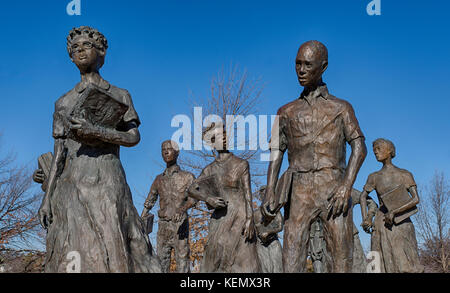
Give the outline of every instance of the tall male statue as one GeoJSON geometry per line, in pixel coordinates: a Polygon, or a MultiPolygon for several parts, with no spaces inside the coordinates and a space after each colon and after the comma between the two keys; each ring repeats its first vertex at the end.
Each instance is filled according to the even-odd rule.
{"type": "Polygon", "coordinates": [[[160,199],[159,203],[160,207],[158,214],[159,219],[157,237],[157,254],[161,262],[163,272],[168,273],[170,268],[171,258],[171,253],[173,248],[176,262],[176,272],[182,273],[186,273],[190,271],[189,250],[189,226],[187,210],[195,204],[195,200],[189,197],[185,190],[191,185],[195,178],[193,174],[185,171],[182,171],[177,163],[179,152],[178,146],[175,141],[167,140],[162,143],[161,150],[162,156],[166,164],[166,168],[164,172],[156,177],[152,185],[141,216],[144,218],[147,213],[154,207],[159,195],[160,199]]]}
{"type": "Polygon", "coordinates": [[[279,109],[274,131],[278,133],[278,138],[272,134],[271,151],[271,160],[268,170],[266,196],[261,210],[265,217],[273,218],[281,207],[285,207],[285,225],[283,247],[283,267],[285,272],[305,272],[311,222],[319,216],[322,220],[327,249],[332,259],[331,272],[352,272],[353,232],[351,201],[352,187],[366,154],[365,138],[360,128],[352,107],[349,103],[331,95],[322,80],[322,75],[328,67],[328,49],[319,41],[308,41],[299,48],[296,60],[296,70],[299,82],[304,88],[299,98],[285,105],[279,109]],[[278,181],[278,177],[284,153],[288,150],[289,168],[278,181]],[[348,164],[346,164],[346,143],[350,144],[352,150],[348,164]]]}
{"type": "MultiPolygon", "coordinates": [[[[46,192],[39,210],[39,218],[43,227],[47,230],[45,272],[100,272],[104,273],[117,272],[161,272],[160,264],[153,251],[137,211],[133,203],[131,194],[120,159],[120,146],[132,147],[140,141],[138,128],[140,121],[128,92],[110,84],[100,76],[99,70],[104,63],[108,44],[103,34],[91,27],[83,26],[71,30],[67,38],[67,48],[70,58],[80,71],[81,81],[72,89],[56,101],[53,122],[54,153],[47,181],[46,192]]],[[[46,180],[41,176],[37,176],[39,180],[46,180]]]]}

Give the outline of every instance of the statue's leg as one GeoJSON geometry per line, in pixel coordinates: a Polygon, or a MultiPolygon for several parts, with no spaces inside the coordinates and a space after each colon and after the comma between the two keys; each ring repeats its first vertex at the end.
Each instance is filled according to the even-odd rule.
{"type": "Polygon", "coordinates": [[[189,226],[187,218],[179,228],[177,232],[178,236],[175,243],[175,256],[177,269],[175,270],[179,273],[190,273],[190,261],[189,256],[190,252],[189,243],[189,226]]]}
{"type": "Polygon", "coordinates": [[[345,216],[341,214],[341,215],[335,218],[323,219],[324,229],[324,236],[329,254],[331,258],[331,272],[336,273],[352,272],[353,258],[353,229],[352,212],[350,208],[348,212],[345,216]]]}
{"type": "Polygon", "coordinates": [[[157,245],[157,255],[160,261],[161,265],[162,273],[166,273],[170,272],[170,267],[171,253],[172,247],[170,239],[171,236],[169,227],[167,227],[170,223],[160,220],[158,224],[157,245]]]}
{"type": "Polygon", "coordinates": [[[319,211],[316,207],[313,195],[313,173],[294,173],[291,197],[289,205],[289,217],[285,220],[283,247],[283,267],[285,273],[289,273],[306,272],[306,264],[308,252],[310,228],[310,224],[314,218],[318,215],[319,211]]]}

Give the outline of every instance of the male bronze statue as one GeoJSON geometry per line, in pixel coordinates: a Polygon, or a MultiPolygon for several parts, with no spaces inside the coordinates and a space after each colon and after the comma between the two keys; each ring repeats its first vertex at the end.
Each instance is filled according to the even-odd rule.
{"type": "MultiPolygon", "coordinates": [[[[82,272],[161,272],[159,261],[153,252],[138,213],[133,203],[131,194],[120,159],[120,146],[132,147],[140,141],[138,128],[140,121],[128,92],[110,84],[100,76],[99,71],[104,63],[108,42],[102,33],[90,27],[84,26],[71,30],[67,39],[67,48],[70,58],[80,71],[81,81],[72,89],[56,101],[53,119],[54,156],[47,181],[46,192],[39,210],[39,218],[43,227],[47,230],[45,272],[65,272],[71,269],[82,272]],[[79,267],[68,266],[70,260],[78,261],[79,267]]],[[[37,180],[43,180],[42,176],[36,176],[37,180]]]]}
{"type": "Polygon", "coordinates": [[[310,225],[316,217],[320,217],[324,227],[324,237],[331,260],[331,272],[352,272],[353,236],[353,226],[351,204],[351,193],[353,184],[366,155],[365,140],[351,105],[347,102],[331,95],[322,80],[322,75],[328,67],[328,53],[326,47],[318,41],[308,41],[299,48],[296,60],[296,70],[298,79],[304,89],[299,98],[285,105],[278,110],[278,127],[273,127],[278,136],[278,140],[272,134],[271,151],[271,160],[268,170],[266,196],[261,210],[265,217],[273,218],[280,208],[284,206],[285,224],[283,247],[283,262],[284,272],[302,272],[306,271],[310,225]],[[284,153],[288,149],[289,168],[278,181],[278,177],[284,153]],[[350,144],[352,150],[348,164],[346,164],[346,143],[350,144]]]}
{"type": "MultiPolygon", "coordinates": [[[[324,234],[322,222],[320,218],[316,218],[314,222],[311,224],[309,254],[311,258],[315,274],[316,273],[327,273],[330,261],[330,257],[326,250],[326,244],[323,236],[324,234]]],[[[367,273],[367,260],[364,253],[359,236],[359,232],[354,223],[353,226],[353,260],[352,273],[367,273]]],[[[378,207],[371,197],[367,196],[366,200],[368,209],[368,218],[371,219],[374,217],[378,207]]],[[[361,192],[353,188],[351,196],[353,207],[360,204],[360,200],[361,192]]]]}
{"type": "Polygon", "coordinates": [[[379,252],[381,257],[380,271],[390,273],[420,273],[424,271],[424,267],[420,264],[414,226],[410,218],[417,210],[417,205],[419,202],[419,197],[416,184],[413,176],[409,171],[397,167],[392,164],[392,160],[396,153],[394,144],[390,140],[380,138],[373,142],[373,151],[377,160],[383,164],[381,170],[370,174],[364,187],[361,197],[361,209],[363,220],[363,227],[367,232],[373,227],[371,242],[371,250],[379,252]],[[367,211],[367,204],[365,198],[372,190],[376,190],[380,204],[373,223],[371,218],[367,211]]]}
{"type": "Polygon", "coordinates": [[[169,140],[162,142],[161,149],[161,153],[166,165],[165,171],[157,176],[151,186],[141,217],[144,218],[147,214],[154,206],[159,196],[159,204],[160,208],[158,212],[159,219],[157,237],[157,254],[160,260],[163,272],[170,273],[171,253],[173,248],[176,264],[176,272],[182,273],[186,273],[190,271],[189,248],[189,224],[187,211],[195,204],[195,200],[187,196],[186,190],[192,183],[196,176],[191,173],[181,170],[177,162],[179,151],[178,145],[174,141],[169,140]]]}

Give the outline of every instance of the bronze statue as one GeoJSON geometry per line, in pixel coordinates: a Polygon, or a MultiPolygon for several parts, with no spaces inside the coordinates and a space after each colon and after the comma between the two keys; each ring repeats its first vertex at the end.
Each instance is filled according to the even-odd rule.
{"type": "Polygon", "coordinates": [[[161,262],[162,271],[166,273],[170,271],[171,253],[173,248],[176,262],[176,272],[183,273],[187,273],[190,271],[189,248],[189,224],[187,211],[195,204],[195,200],[189,198],[186,192],[187,188],[191,185],[196,176],[191,173],[181,170],[177,163],[177,159],[179,154],[179,148],[175,141],[167,140],[162,143],[161,148],[162,157],[166,163],[166,168],[164,172],[156,177],[151,186],[141,217],[144,218],[147,214],[154,206],[159,196],[159,204],[160,208],[158,212],[159,217],[157,238],[157,254],[161,262]]]}
{"type": "Polygon", "coordinates": [[[200,175],[188,189],[189,196],[205,202],[209,208],[214,210],[209,221],[208,236],[201,267],[200,272],[247,273],[256,273],[261,271],[256,249],[256,234],[253,216],[249,166],[247,161],[237,157],[227,150],[226,132],[221,125],[212,123],[204,132],[203,138],[208,137],[218,154],[213,162],[205,167],[200,175]]]}
{"type": "Polygon", "coordinates": [[[54,157],[52,161],[45,195],[39,211],[39,216],[42,226],[47,229],[45,272],[66,272],[69,253],[76,252],[80,255],[80,272],[161,272],[160,265],[152,250],[148,237],[144,231],[143,224],[136,209],[133,204],[132,197],[119,156],[120,146],[132,147],[140,141],[138,128],[140,121],[134,108],[130,94],[125,90],[111,85],[99,75],[99,70],[103,65],[108,45],[105,37],[95,29],[85,26],[71,30],[67,39],[67,47],[70,58],[80,71],[81,81],[71,90],[56,101],[53,119],[54,157]]]}
{"type": "Polygon", "coordinates": [[[425,271],[419,261],[418,249],[414,226],[410,218],[417,210],[417,205],[419,202],[419,197],[416,184],[412,174],[408,171],[397,167],[392,164],[392,160],[395,156],[395,145],[389,140],[380,138],[373,142],[373,151],[377,160],[383,164],[382,169],[369,175],[361,197],[361,209],[363,220],[363,227],[367,232],[373,227],[371,242],[371,251],[378,251],[381,255],[381,272],[394,273],[419,273],[425,271]],[[372,190],[376,190],[380,204],[373,224],[371,218],[367,213],[367,206],[365,198],[372,190]]]}
{"type": "Polygon", "coordinates": [[[264,217],[273,218],[280,208],[284,206],[285,222],[283,249],[283,262],[284,272],[305,272],[311,221],[320,216],[324,227],[324,238],[331,257],[332,272],[352,272],[353,238],[353,228],[351,204],[351,193],[353,184],[366,155],[365,139],[350,104],[329,94],[327,87],[322,80],[322,75],[328,67],[328,53],[326,47],[318,41],[310,41],[303,44],[299,49],[296,60],[296,70],[299,82],[305,88],[299,98],[285,105],[278,110],[278,128],[273,129],[279,138],[271,141],[271,161],[268,168],[267,189],[262,211],[264,217]],[[289,168],[278,181],[278,177],[284,153],[288,149],[289,168]],[[350,144],[352,151],[348,164],[346,164],[346,143],[350,144]]]}
{"type": "MultiPolygon", "coordinates": [[[[283,218],[281,212],[279,211],[274,219],[269,222],[265,221],[265,220],[261,213],[261,209],[259,208],[254,211],[254,219],[257,235],[257,250],[259,259],[261,266],[261,273],[283,273],[282,258],[282,247],[278,237],[278,232],[281,232],[283,228],[283,218]]],[[[265,191],[265,186],[258,191],[264,195],[265,191]]]]}
{"type": "MultiPolygon", "coordinates": [[[[309,254],[311,258],[315,274],[316,273],[326,273],[330,271],[330,257],[326,250],[326,244],[324,240],[323,224],[320,218],[316,218],[311,225],[310,235],[309,254]]],[[[353,260],[352,273],[367,273],[367,261],[361,243],[358,230],[353,223],[353,260]]],[[[371,220],[378,209],[377,205],[370,196],[366,196],[366,200],[368,208],[368,216],[371,220]]],[[[361,192],[353,188],[351,196],[353,208],[360,203],[360,198],[361,192]]]]}

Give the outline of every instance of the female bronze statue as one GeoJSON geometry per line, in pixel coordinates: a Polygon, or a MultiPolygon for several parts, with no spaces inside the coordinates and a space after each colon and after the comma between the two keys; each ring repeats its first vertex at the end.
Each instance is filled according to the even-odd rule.
{"type": "Polygon", "coordinates": [[[381,258],[380,271],[390,273],[416,273],[423,272],[423,267],[419,261],[417,242],[415,235],[415,229],[410,217],[417,209],[416,206],[419,202],[417,187],[412,174],[408,171],[397,167],[392,164],[392,160],[395,156],[395,146],[391,141],[384,139],[378,139],[373,142],[373,150],[377,160],[383,164],[382,169],[369,175],[363,191],[361,195],[361,209],[363,221],[362,226],[367,233],[373,227],[371,243],[371,251],[379,251],[381,258]],[[375,216],[374,225],[372,222],[371,217],[367,215],[367,206],[366,199],[368,194],[375,189],[379,198],[380,207],[375,216]]]}
{"type": "Polygon", "coordinates": [[[70,58],[80,70],[81,80],[75,87],[56,101],[53,119],[54,154],[46,191],[39,213],[41,223],[47,230],[45,272],[66,272],[68,259],[75,252],[79,254],[80,272],[160,272],[160,265],[153,251],[138,214],[133,204],[131,195],[119,157],[120,146],[130,147],[136,145],[140,139],[138,128],[140,122],[129,94],[126,90],[111,85],[100,76],[99,71],[103,64],[107,48],[107,40],[99,31],[89,27],[83,26],[71,30],[67,40],[67,47],[70,58]]]}
{"type": "Polygon", "coordinates": [[[200,272],[247,273],[253,273],[260,272],[260,266],[256,249],[256,233],[253,219],[252,198],[250,180],[249,165],[247,161],[237,157],[227,150],[226,134],[222,126],[213,123],[204,132],[203,139],[211,142],[218,154],[213,162],[204,168],[201,174],[188,189],[189,196],[205,202],[209,208],[214,209],[209,222],[209,231],[200,272]]]}

